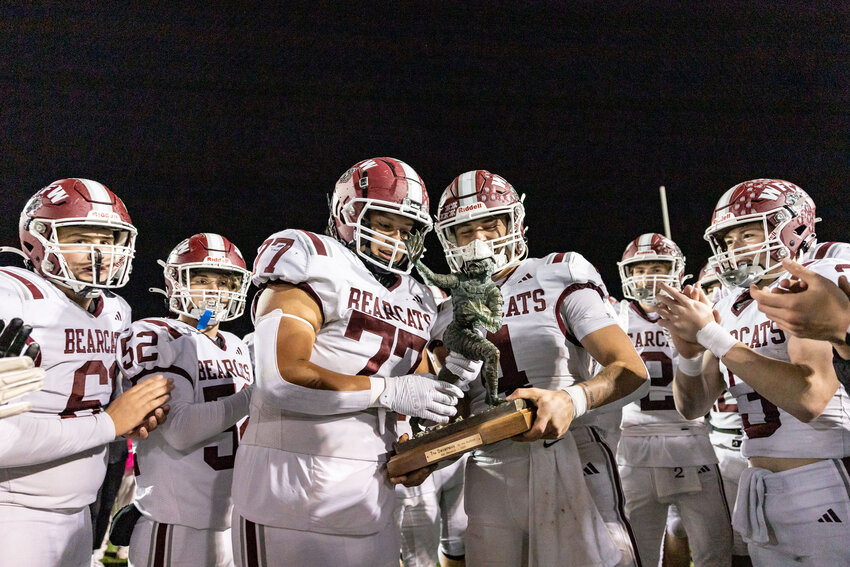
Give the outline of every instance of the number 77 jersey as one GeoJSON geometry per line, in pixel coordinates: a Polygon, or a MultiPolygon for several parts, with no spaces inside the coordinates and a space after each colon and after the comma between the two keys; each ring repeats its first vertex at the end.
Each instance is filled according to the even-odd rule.
{"type": "MultiPolygon", "coordinates": [[[[311,296],[320,307],[323,321],[315,341],[310,361],[323,368],[344,374],[389,377],[412,373],[420,364],[436,313],[436,305],[431,294],[424,286],[408,275],[399,275],[391,286],[385,288],[353,252],[335,239],[300,230],[288,229],[273,235],[261,246],[254,267],[253,283],[261,288],[277,282],[285,282],[296,286],[311,296]]],[[[340,434],[323,436],[323,443],[311,448],[291,447],[299,452],[373,459],[390,449],[394,433],[387,431],[382,442],[374,433],[374,419],[370,422],[361,416],[346,425],[346,418],[339,422],[340,434]]],[[[299,416],[292,427],[298,427],[311,419],[299,416]]],[[[316,416],[318,422],[326,422],[321,427],[335,427],[322,416],[316,416]]],[[[298,433],[289,432],[286,437],[297,444],[298,433]]],[[[264,377],[258,377],[260,390],[264,377]]]]}

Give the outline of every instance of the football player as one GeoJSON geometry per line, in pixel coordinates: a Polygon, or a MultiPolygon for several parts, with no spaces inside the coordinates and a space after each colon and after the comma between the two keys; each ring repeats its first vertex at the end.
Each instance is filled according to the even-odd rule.
{"type": "MultiPolygon", "coordinates": [[[[461,271],[465,257],[472,258],[483,242],[497,259],[499,270],[493,277],[500,287],[504,301],[502,329],[487,336],[500,350],[499,391],[510,399],[524,398],[537,405],[536,420],[522,438],[529,443],[506,440],[475,451],[467,461],[465,505],[468,516],[465,553],[470,564],[516,566],[528,562],[533,565],[576,564],[615,565],[625,554],[624,565],[636,560],[623,511],[616,468],[612,454],[587,411],[617,401],[623,404],[641,397],[649,387],[646,369],[625,333],[618,327],[607,304],[607,292],[596,269],[576,252],[550,254],[542,258],[527,258],[523,200],[504,178],[481,169],[460,174],[444,191],[439,204],[437,231],[451,271],[461,271]],[[592,377],[595,358],[604,368],[592,377]],[[585,470],[587,482],[580,481],[585,470]]],[[[485,405],[485,388],[477,381],[470,390],[473,411],[480,411],[485,405]]],[[[452,309],[450,299],[440,309],[452,309]]]]}
{"type": "MultiPolygon", "coordinates": [[[[782,276],[782,258],[799,258],[815,237],[815,205],[800,187],[779,179],[756,179],[733,186],[719,200],[705,235],[713,250],[722,281],[739,287],[716,304],[714,313],[699,290],[688,286],[681,292],[665,285],[658,304],[663,326],[669,329],[681,357],[674,381],[675,407],[688,419],[703,415],[726,387],[736,399],[745,432],[741,452],[750,462],[742,475],[732,524],[748,543],[754,565],[827,565],[848,564],[850,556],[846,543],[850,530],[844,517],[850,515],[847,462],[850,455],[850,421],[847,392],[840,386],[833,369],[831,344],[787,335],[758,309],[747,286],[754,284],[758,289],[773,288],[782,276]]],[[[809,267],[835,282],[841,276],[839,263],[823,260],[809,267]]]]}
{"type": "Polygon", "coordinates": [[[685,269],[685,257],[673,241],[658,233],[645,233],[628,244],[618,265],[625,300],[619,305],[626,313],[627,333],[650,373],[651,387],[648,395],[623,407],[622,430],[617,456],[626,502],[626,512],[635,533],[641,559],[646,565],[657,565],[670,505],[674,504],[687,530],[694,564],[708,566],[729,566],[732,541],[731,518],[724,498],[717,457],[709,440],[708,427],[703,417],[685,419],[676,410],[671,386],[679,355],[663,328],[658,325],[656,298],[661,282],[677,289],[682,287],[685,269]]]}
{"type": "Polygon", "coordinates": [[[137,443],[135,455],[136,485],[134,506],[142,513],[131,535],[129,557],[136,567],[161,565],[231,567],[233,563],[230,530],[233,469],[242,423],[246,418],[252,390],[253,372],[248,346],[236,336],[219,328],[222,322],[234,320],[243,314],[251,275],[238,248],[224,236],[212,233],[199,233],[180,242],[163,263],[166,290],[152,290],[165,294],[169,309],[177,318],[149,318],[136,321],[121,337],[120,367],[126,378],[135,385],[158,373],[174,378],[169,420],[146,440],[137,443]]]}
{"type": "Polygon", "coordinates": [[[168,393],[173,385],[161,376],[109,400],[118,389],[115,359],[119,335],[130,323],[130,309],[126,302],[111,291],[127,283],[134,251],[136,231],[121,199],[101,184],[91,180],[71,178],[59,180],[37,192],[26,205],[20,217],[19,234],[28,269],[10,267],[0,268],[0,319],[24,318],[32,328],[31,338],[42,346],[36,365],[45,370],[44,388],[20,398],[33,410],[0,421],[0,543],[2,565],[89,566],[93,540],[89,504],[93,502],[104,477],[106,444],[119,436],[132,433],[144,438],[164,418],[168,393]]]}
{"type": "MultiPolygon", "coordinates": [[[[249,422],[237,457],[233,493],[234,502],[233,539],[237,565],[245,566],[270,561],[283,565],[398,565],[399,545],[394,517],[394,491],[384,463],[396,437],[397,412],[446,424],[462,391],[428,374],[423,350],[430,337],[437,309],[431,293],[409,275],[413,262],[405,243],[414,232],[422,234],[431,229],[427,193],[420,176],[407,164],[394,158],[374,158],[358,162],[338,179],[330,204],[329,236],[290,228],[272,235],[261,245],[254,265],[253,282],[263,290],[256,300],[254,345],[258,386],[251,405],[249,422]]],[[[410,483],[423,480],[425,470],[394,481],[410,483]]]]}

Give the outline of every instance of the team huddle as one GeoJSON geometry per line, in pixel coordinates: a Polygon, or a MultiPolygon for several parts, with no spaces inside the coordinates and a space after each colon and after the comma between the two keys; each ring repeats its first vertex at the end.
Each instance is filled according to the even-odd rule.
{"type": "Polygon", "coordinates": [[[199,233],[179,242],[162,265],[168,314],[134,321],[129,304],[115,293],[130,277],[137,232],[121,199],[100,183],[85,179],[61,179],[35,193],[20,214],[20,244],[26,267],[0,267],[0,566],[91,566],[94,535],[89,507],[97,498],[107,470],[107,444],[125,437],[133,440],[135,495],[113,522],[112,540],[129,546],[129,563],[135,566],[417,566],[483,566],[850,565],[850,400],[847,393],[850,328],[850,244],[816,241],[814,201],[799,186],[778,179],[757,179],[738,184],[721,195],[705,234],[713,254],[696,282],[686,285],[685,255],[662,234],[646,233],[629,241],[619,266],[623,299],[612,299],[596,268],[578,252],[556,251],[537,259],[528,256],[524,199],[506,179],[481,169],[462,173],[449,184],[433,211],[422,178],[406,163],[389,157],[360,161],[341,175],[332,192],[328,228],[322,233],[287,227],[260,244],[251,271],[236,246],[221,234],[199,233]],[[478,331],[498,349],[499,398],[527,400],[535,419],[526,433],[399,477],[389,478],[385,462],[413,417],[431,426],[486,409],[489,399],[480,360],[471,360],[442,343],[453,314],[453,297],[413,277],[421,247],[410,245],[434,229],[451,273],[460,274],[485,256],[496,263],[493,279],[503,298],[501,328],[478,331]],[[242,339],[220,328],[249,308],[255,331],[242,339]],[[457,379],[450,382],[435,377],[443,366],[457,379]]]}

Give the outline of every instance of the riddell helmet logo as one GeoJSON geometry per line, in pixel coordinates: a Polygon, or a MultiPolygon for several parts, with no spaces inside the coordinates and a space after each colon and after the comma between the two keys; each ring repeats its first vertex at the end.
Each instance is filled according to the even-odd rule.
{"type": "Polygon", "coordinates": [[[718,222],[723,222],[730,219],[734,217],[733,213],[727,212],[716,217],[715,222],[720,223],[718,222]]]}
{"type": "Polygon", "coordinates": [[[205,263],[229,264],[231,263],[229,259],[225,257],[215,257],[207,256],[204,260],[205,263]]]}
{"type": "Polygon", "coordinates": [[[113,211],[102,211],[92,210],[87,213],[87,218],[100,219],[118,222],[120,222],[121,218],[119,214],[113,211]]]}
{"type": "Polygon", "coordinates": [[[457,209],[457,214],[467,213],[478,210],[485,209],[485,204],[478,202],[473,204],[469,205],[462,206],[457,209]]]}

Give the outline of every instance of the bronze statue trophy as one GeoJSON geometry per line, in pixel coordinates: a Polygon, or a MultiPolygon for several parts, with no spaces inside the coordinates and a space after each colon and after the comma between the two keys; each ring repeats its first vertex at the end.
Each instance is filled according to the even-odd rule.
{"type": "MultiPolygon", "coordinates": [[[[454,274],[436,274],[420,261],[416,261],[417,269],[427,284],[450,290],[453,304],[453,318],[444,332],[443,343],[448,350],[459,353],[469,359],[483,361],[482,373],[485,379],[487,410],[464,419],[459,417],[452,423],[416,433],[413,439],[395,444],[395,454],[390,457],[387,467],[390,476],[398,476],[474,449],[528,431],[534,416],[523,400],[507,402],[498,397],[498,375],[499,353],[497,347],[478,332],[479,326],[494,334],[502,327],[502,298],[500,288],[490,279],[497,268],[492,249],[483,242],[475,241],[470,246],[470,257],[465,260],[462,271],[454,274]]],[[[444,365],[437,379],[453,382],[457,379],[444,365]]],[[[413,419],[411,424],[415,432],[420,427],[413,419]]],[[[420,242],[412,242],[411,248],[420,246],[420,242]]]]}

